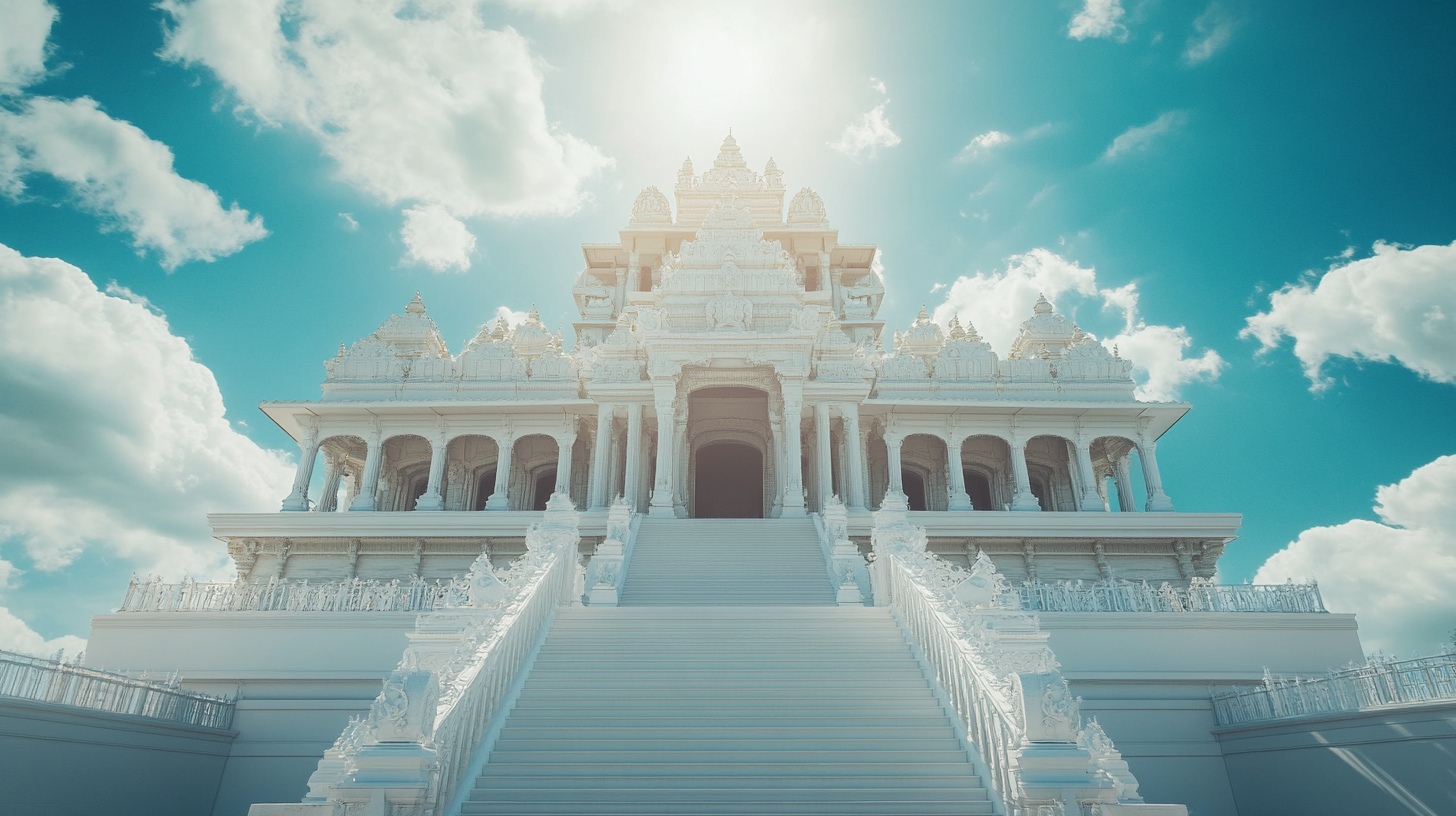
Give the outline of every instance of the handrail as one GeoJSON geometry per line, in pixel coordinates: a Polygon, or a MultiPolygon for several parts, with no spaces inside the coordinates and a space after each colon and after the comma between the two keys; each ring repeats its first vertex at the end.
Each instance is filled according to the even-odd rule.
{"type": "MultiPolygon", "coordinates": [[[[536,643],[559,607],[569,605],[576,577],[579,516],[566,495],[553,495],[541,520],[527,528],[526,553],[505,570],[494,570],[486,553],[479,556],[466,577],[461,605],[420,615],[402,659],[363,719],[352,721],[321,760],[311,779],[305,803],[341,803],[355,808],[382,802],[394,816],[423,816],[440,812],[441,806],[456,801],[473,778],[470,770],[485,761],[485,737],[503,712],[501,707],[536,643]]],[[[284,811],[298,806],[254,806],[255,812],[284,811]]]]}
{"type": "Polygon", "coordinates": [[[469,588],[465,578],[431,580],[415,577],[385,581],[357,579],[329,580],[315,582],[272,579],[265,583],[180,581],[168,583],[158,578],[139,580],[133,576],[119,612],[223,612],[246,611],[313,612],[425,612],[458,605],[469,588]]]}
{"type": "Polygon", "coordinates": [[[952,565],[929,552],[926,531],[909,523],[904,495],[890,491],[875,516],[871,573],[875,605],[889,607],[942,689],[979,761],[985,764],[985,776],[1010,816],[1057,811],[1073,801],[1088,805],[1117,805],[1119,812],[1187,813],[1181,805],[1146,805],[1138,794],[1138,781],[1096,720],[1082,724],[1079,698],[1074,698],[1035,615],[1018,609],[1016,593],[983,552],[968,571],[952,565]]]}
{"type": "Polygon", "coordinates": [[[831,495],[825,500],[822,513],[811,514],[815,527],[831,586],[835,592],[837,602],[843,606],[862,605],[866,599],[871,597],[872,578],[868,574],[864,558],[855,544],[849,539],[847,510],[837,495],[831,495]]]}
{"type": "Polygon", "coordinates": [[[1194,578],[1185,588],[1164,582],[1157,587],[1145,581],[1107,580],[1094,582],[1070,581],[1049,582],[1035,581],[1013,588],[1019,608],[1026,611],[1061,612],[1238,612],[1327,613],[1317,583],[1259,585],[1243,584],[1219,585],[1208,579],[1194,578]]]}
{"type": "Polygon", "coordinates": [[[1456,701],[1456,652],[1438,655],[1406,660],[1373,659],[1365,665],[1333,671],[1324,677],[1274,676],[1266,672],[1262,686],[1238,688],[1210,696],[1218,726],[1225,726],[1328,713],[1350,712],[1397,704],[1456,701]]]}
{"type": "Polygon", "coordinates": [[[143,717],[195,726],[226,730],[231,726],[236,704],[233,699],[180,689],[175,678],[166,684],[138,679],[121,673],[105,671],[0,649],[0,697],[8,697],[143,717]]]}

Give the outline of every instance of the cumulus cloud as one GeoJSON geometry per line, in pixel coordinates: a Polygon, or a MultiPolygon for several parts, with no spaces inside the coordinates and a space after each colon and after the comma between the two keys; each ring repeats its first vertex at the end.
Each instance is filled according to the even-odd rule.
{"type": "Polygon", "coordinates": [[[4,20],[4,25],[0,27],[0,94],[13,93],[37,80],[44,74],[49,31],[57,16],[57,10],[45,0],[0,0],[0,20],[4,20]]]}
{"type": "Polygon", "coordinates": [[[1145,152],[1160,139],[1182,127],[1187,122],[1187,114],[1181,111],[1169,111],[1162,114],[1149,124],[1131,128],[1116,137],[1104,152],[1102,159],[1106,161],[1113,161],[1130,154],[1145,152]]]}
{"type": "Polygon", "coordinates": [[[1108,349],[1116,348],[1133,363],[1138,399],[1157,401],[1177,400],[1182,387],[1195,381],[1216,379],[1226,364],[1212,348],[1195,357],[1185,356],[1193,341],[1184,326],[1148,325],[1140,316],[1135,282],[1116,288],[1099,288],[1094,268],[1082,266],[1042,247],[1008,258],[1005,270],[960,277],[951,285],[944,300],[934,311],[934,320],[945,325],[953,315],[971,323],[999,354],[1006,355],[1023,322],[1030,317],[1038,296],[1044,295],[1059,306],[1059,311],[1070,314],[1072,305],[1088,301],[1121,314],[1123,328],[1117,335],[1100,340],[1108,349]]]}
{"type": "Polygon", "coordinates": [[[1398,363],[1435,382],[1456,383],[1456,243],[1408,248],[1377,241],[1371,257],[1335,264],[1316,281],[1312,274],[1271,294],[1269,310],[1249,317],[1240,337],[1259,339],[1262,353],[1280,345],[1285,338],[1294,338],[1294,351],[1315,391],[1327,388],[1335,381],[1322,372],[1330,357],[1398,363]]]}
{"type": "Polygon", "coordinates": [[[23,194],[25,175],[47,174],[67,185],[83,208],[101,218],[105,228],[129,232],[138,251],[153,250],[160,254],[162,266],[170,270],[191,260],[213,261],[267,235],[261,219],[234,204],[225,210],[216,192],[203,184],[177,175],[171,150],[130,123],[111,118],[90,98],[67,100],[37,97],[26,100],[17,113],[0,108],[0,189],[13,197],[23,194]]]}
{"type": "Polygon", "coordinates": [[[1120,42],[1127,40],[1128,32],[1122,21],[1125,13],[1120,0],[1085,0],[1083,7],[1070,21],[1067,36],[1081,41],[1090,38],[1100,38],[1113,39],[1120,42]]]}
{"type": "Polygon", "coordinates": [[[529,316],[528,312],[519,311],[513,310],[505,306],[499,306],[496,311],[494,320],[505,320],[509,327],[514,328],[525,322],[529,316]]]}
{"type": "Polygon", "coordinates": [[[986,154],[998,146],[1008,144],[1014,140],[1009,134],[1000,131],[992,130],[972,138],[956,155],[955,161],[959,163],[966,163],[986,154]]]}
{"type": "Polygon", "coordinates": [[[504,5],[514,11],[534,14],[540,16],[566,19],[598,9],[605,9],[613,11],[621,10],[631,4],[633,0],[498,0],[504,5]]]}
{"type": "Polygon", "coordinates": [[[473,0],[439,0],[426,4],[397,0],[361,4],[350,0],[300,0],[286,4],[268,0],[165,0],[160,5],[172,18],[162,55],[171,61],[208,68],[236,95],[239,113],[269,124],[297,126],[313,135],[337,165],[340,178],[387,203],[437,204],[456,217],[558,214],[576,211],[584,199],[583,183],[612,162],[597,148],[555,127],[546,116],[541,69],[525,38],[512,28],[492,29],[484,25],[473,0]]]}
{"type": "Polygon", "coordinates": [[[1362,641],[1367,651],[1380,650],[1410,655],[1433,653],[1456,630],[1456,596],[1449,591],[1456,578],[1456,501],[1456,456],[1445,455],[1417,469],[1399,483],[1378,487],[1374,509],[1380,521],[1356,519],[1336,525],[1307,529],[1285,548],[1269,558],[1254,577],[1256,583],[1282,583],[1287,580],[1317,579],[1327,607],[1336,612],[1352,612],[1358,614],[1362,641]]]}
{"type": "MultiPolygon", "coordinates": [[[[901,139],[893,130],[885,114],[885,108],[890,100],[886,99],[857,120],[847,125],[839,139],[829,145],[833,149],[855,159],[867,152],[872,158],[880,147],[888,148],[898,145],[901,139]]],[[[882,95],[888,93],[883,81],[871,78],[870,87],[882,95]]]]}
{"type": "Polygon", "coordinates": [[[436,272],[469,270],[471,263],[470,257],[476,246],[476,239],[464,224],[439,205],[422,205],[405,210],[401,237],[406,245],[405,262],[423,265],[436,272]]]}
{"type": "Polygon", "coordinates": [[[1194,32],[1187,40],[1182,56],[1185,63],[1191,66],[1200,64],[1210,58],[1230,42],[1234,29],[1234,22],[1217,3],[1209,6],[1194,22],[1194,32]]]}
{"type": "MultiPolygon", "coordinates": [[[[227,577],[227,557],[209,532],[204,515],[210,511],[273,511],[291,486],[292,468],[283,454],[262,448],[233,429],[225,417],[222,397],[210,369],[195,360],[186,341],[172,334],[166,320],[139,297],[116,286],[102,293],[82,270],[56,259],[31,258],[0,244],[0,395],[0,435],[7,443],[0,460],[0,545],[21,549],[39,571],[63,570],[85,550],[97,548],[135,570],[172,576],[227,577]]],[[[0,628],[15,636],[16,629],[0,619],[0,628]]]]}

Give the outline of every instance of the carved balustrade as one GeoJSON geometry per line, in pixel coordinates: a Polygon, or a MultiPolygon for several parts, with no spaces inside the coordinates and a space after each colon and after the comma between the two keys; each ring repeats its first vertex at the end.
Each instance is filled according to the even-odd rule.
{"type": "Polygon", "coordinates": [[[226,612],[249,611],[310,612],[424,612],[462,605],[467,598],[468,579],[464,577],[437,581],[415,577],[385,581],[355,579],[312,582],[271,579],[267,583],[182,581],[167,582],[154,578],[139,581],[134,575],[119,612],[226,612]]]}
{"type": "Polygon", "coordinates": [[[1025,611],[1056,612],[1237,612],[1326,613],[1317,584],[1219,585],[1208,579],[1193,578],[1187,587],[1118,580],[1090,582],[1077,581],[1028,582],[1010,590],[1014,598],[1014,606],[1025,611]]]}
{"type": "Polygon", "coordinates": [[[226,729],[230,727],[235,709],[235,700],[181,689],[176,677],[165,683],[141,680],[120,673],[103,671],[65,662],[59,659],[47,659],[0,650],[0,697],[9,697],[130,715],[209,728],[226,729]]]}
{"type": "Polygon", "coordinates": [[[903,499],[890,498],[875,518],[871,575],[875,605],[890,607],[948,698],[991,786],[1003,800],[1010,816],[1051,812],[1085,812],[1090,807],[1132,813],[1187,814],[1181,805],[1147,805],[1137,794],[1138,783],[1104,731],[1094,722],[1082,725],[1079,699],[1073,697],[1035,616],[1018,609],[1018,595],[982,552],[969,571],[953,566],[927,551],[925,531],[908,523],[903,499]]]}
{"type": "Polygon", "coordinates": [[[1456,652],[1408,660],[1373,660],[1365,665],[1334,671],[1323,677],[1290,677],[1266,675],[1262,686],[1243,688],[1211,695],[1216,721],[1222,726],[1318,714],[1356,711],[1368,708],[1405,703],[1456,701],[1456,652]]]}

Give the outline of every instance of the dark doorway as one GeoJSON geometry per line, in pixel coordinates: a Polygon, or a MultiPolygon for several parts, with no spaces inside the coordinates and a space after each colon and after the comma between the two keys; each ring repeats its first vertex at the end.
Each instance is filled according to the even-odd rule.
{"type": "Polygon", "coordinates": [[[907,498],[908,510],[922,511],[927,509],[924,480],[917,474],[908,470],[902,470],[902,485],[907,498]]]}
{"type": "Polygon", "coordinates": [[[965,484],[974,510],[985,511],[997,509],[992,504],[990,484],[989,479],[983,474],[973,471],[963,471],[965,484]]]}
{"type": "Polygon", "coordinates": [[[763,518],[763,465],[761,453],[755,448],[747,445],[731,443],[719,443],[706,446],[697,451],[694,499],[694,515],[698,518],[763,518]]]}
{"type": "Polygon", "coordinates": [[[543,473],[536,479],[533,500],[532,510],[545,510],[548,502],[554,490],[557,472],[553,469],[543,473]]]}

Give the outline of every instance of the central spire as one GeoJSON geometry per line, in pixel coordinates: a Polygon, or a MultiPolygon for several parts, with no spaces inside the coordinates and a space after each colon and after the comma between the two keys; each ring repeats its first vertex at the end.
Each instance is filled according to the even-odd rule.
{"type": "Polygon", "coordinates": [[[720,153],[715,161],[715,167],[725,168],[736,167],[747,167],[746,163],[730,130],[720,149],[720,153]]]}

